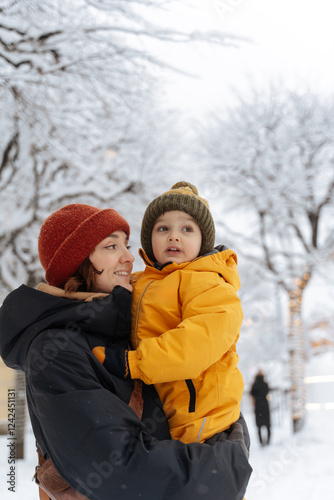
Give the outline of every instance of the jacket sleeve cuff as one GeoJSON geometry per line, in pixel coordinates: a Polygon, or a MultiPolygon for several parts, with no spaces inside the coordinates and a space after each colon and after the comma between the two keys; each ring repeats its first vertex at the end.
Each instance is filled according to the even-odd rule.
{"type": "Polygon", "coordinates": [[[137,351],[136,350],[128,351],[128,360],[131,377],[133,379],[142,379],[140,370],[139,369],[138,364],[139,360],[138,358],[137,351]]]}

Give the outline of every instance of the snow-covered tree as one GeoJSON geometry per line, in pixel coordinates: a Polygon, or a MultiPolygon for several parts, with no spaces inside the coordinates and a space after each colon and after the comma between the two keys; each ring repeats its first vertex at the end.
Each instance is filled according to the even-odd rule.
{"type": "Polygon", "coordinates": [[[41,275],[37,257],[36,239],[41,221],[54,209],[71,202],[83,202],[107,206],[116,201],[122,207],[122,196],[128,197],[134,193],[139,200],[150,179],[147,175],[150,169],[152,180],[180,155],[178,123],[172,124],[170,110],[159,110],[156,100],[156,83],[162,70],[169,66],[159,56],[154,43],[180,43],[203,39],[223,45],[227,40],[222,33],[180,33],[171,28],[157,25],[157,12],[162,12],[173,2],[164,0],[116,0],[112,2],[97,0],[73,0],[69,2],[50,0],[4,0],[0,8],[0,183],[1,199],[0,222],[0,272],[1,298],[11,289],[23,282],[34,286],[41,275]]]}
{"type": "Polygon", "coordinates": [[[332,98],[321,98],[314,94],[283,91],[274,87],[267,93],[254,91],[249,99],[240,98],[239,104],[227,113],[223,111],[213,117],[204,144],[206,159],[211,165],[210,177],[215,179],[215,185],[228,210],[238,214],[235,228],[227,228],[222,217],[219,225],[226,234],[230,234],[239,250],[243,254],[258,276],[268,280],[268,273],[277,285],[287,293],[289,306],[288,343],[291,384],[292,415],[295,431],[300,428],[304,420],[306,399],[304,385],[305,340],[302,312],[303,295],[315,269],[321,264],[333,259],[334,228],[333,223],[334,199],[334,106],[332,98]]]}

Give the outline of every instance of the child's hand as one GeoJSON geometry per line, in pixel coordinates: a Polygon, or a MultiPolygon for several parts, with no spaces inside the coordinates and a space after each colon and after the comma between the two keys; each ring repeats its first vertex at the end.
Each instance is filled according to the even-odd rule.
{"type": "Polygon", "coordinates": [[[111,348],[107,348],[100,346],[96,346],[92,351],[94,355],[109,372],[121,378],[131,378],[128,362],[128,350],[115,346],[111,348]]]}

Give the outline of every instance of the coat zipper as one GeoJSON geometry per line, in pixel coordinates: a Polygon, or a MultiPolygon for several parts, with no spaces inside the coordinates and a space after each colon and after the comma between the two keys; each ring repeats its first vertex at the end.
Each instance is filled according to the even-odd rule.
{"type": "Polygon", "coordinates": [[[141,308],[142,301],[146,292],[147,289],[154,280],[152,280],[152,281],[148,283],[143,292],[139,302],[138,307],[137,313],[136,320],[135,334],[137,343],[137,349],[139,345],[138,330],[139,317],[141,308]]]}

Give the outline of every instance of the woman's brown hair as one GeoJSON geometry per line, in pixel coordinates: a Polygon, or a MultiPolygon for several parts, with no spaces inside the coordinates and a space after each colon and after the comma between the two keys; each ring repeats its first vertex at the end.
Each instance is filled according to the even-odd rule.
{"type": "Polygon", "coordinates": [[[95,278],[96,274],[100,274],[104,271],[99,271],[95,269],[88,256],[80,266],[75,275],[70,278],[65,284],[64,289],[66,293],[81,291],[88,292],[93,291],[95,284],[95,278]]]}

